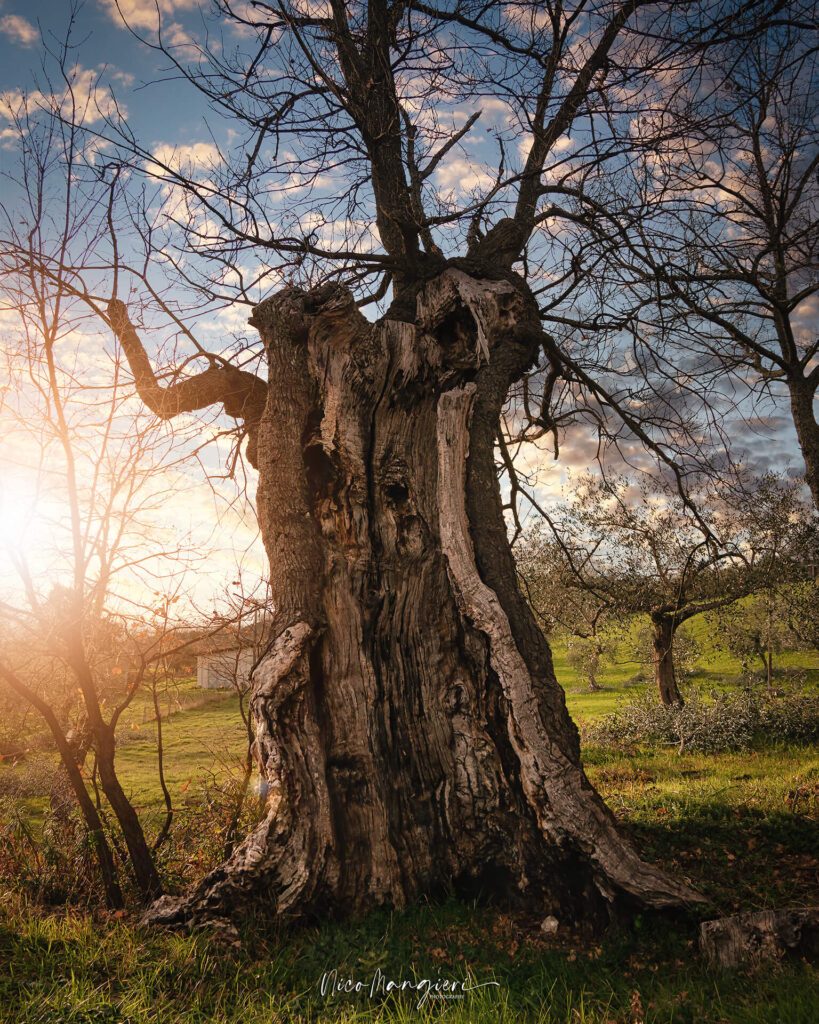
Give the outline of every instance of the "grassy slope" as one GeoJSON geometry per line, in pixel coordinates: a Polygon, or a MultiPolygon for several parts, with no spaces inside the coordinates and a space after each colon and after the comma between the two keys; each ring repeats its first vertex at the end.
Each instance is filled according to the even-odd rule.
{"type": "MultiPolygon", "coordinates": [[[[622,701],[632,699],[644,692],[648,684],[640,677],[646,675],[637,662],[633,661],[629,642],[621,644],[612,661],[602,664],[599,681],[603,688],[600,692],[590,693],[566,659],[566,644],[558,638],[552,640],[555,668],[558,679],[567,691],[567,704],[576,721],[588,720],[610,713],[622,701]]],[[[739,660],[719,649],[713,640],[713,624],[701,615],[687,623],[685,628],[697,643],[701,652],[690,677],[685,681],[687,685],[702,687],[721,687],[740,680],[741,666],[739,660]]],[[[809,686],[819,686],[819,651],[786,651],[774,655],[775,672],[797,673],[809,686]]],[[[631,633],[636,633],[639,625],[636,621],[631,633]]]]}
{"type": "MultiPolygon", "coordinates": [[[[810,1024],[819,1019],[819,990],[815,970],[800,962],[749,975],[709,972],[694,955],[695,925],[681,921],[673,928],[645,917],[629,935],[610,934],[599,946],[569,933],[547,941],[534,920],[449,901],[344,926],[330,924],[284,936],[258,926],[248,933],[243,951],[228,954],[205,939],[145,934],[127,917],[48,914],[22,905],[18,896],[7,893],[0,908],[0,1023],[35,1024],[261,1022],[394,1022],[424,1020],[585,1024],[774,1024],[810,1024]],[[317,987],[322,972],[334,968],[368,982],[377,967],[389,977],[467,977],[499,983],[458,1002],[429,1004],[419,1011],[409,999],[380,1001],[344,996],[322,1000],[317,987]]],[[[810,792],[819,782],[819,755],[803,748],[710,757],[638,748],[626,755],[591,747],[583,752],[589,775],[648,856],[691,878],[712,900],[712,913],[815,902],[819,829],[810,792]]],[[[244,742],[234,696],[197,691],[187,683],[176,697],[180,709],[166,721],[167,773],[176,799],[207,778],[219,762],[236,763],[244,742]]],[[[141,806],[153,812],[160,802],[148,709],[137,704],[129,718],[119,756],[123,778],[141,806]]],[[[642,689],[629,684],[636,666],[618,666],[603,673],[604,692],[583,694],[558,645],[555,657],[573,715],[591,719],[642,689]]],[[[712,661],[700,670],[734,675],[739,666],[712,661]]]]}
{"type": "MultiPolygon", "coordinates": [[[[173,713],[163,723],[164,766],[167,784],[176,803],[191,787],[212,775],[217,777],[238,770],[246,744],[246,735],[238,707],[238,698],[231,693],[212,691],[207,702],[202,706],[173,713]]],[[[159,806],[162,798],[158,780],[155,727],[149,722],[130,731],[127,742],[122,744],[118,752],[119,771],[136,806],[145,809],[159,806]]]]}
{"type": "MultiPolygon", "coordinates": [[[[194,678],[176,682],[162,701],[164,760],[165,777],[175,804],[179,803],[190,791],[232,773],[239,774],[246,747],[244,726],[240,717],[237,696],[229,691],[205,691],[198,689],[194,678]]],[[[130,708],[123,714],[118,732],[117,766],[123,786],[139,811],[150,817],[159,813],[164,803],[158,776],[154,715],[148,694],[139,694],[130,708]]],[[[41,825],[48,802],[49,771],[37,771],[39,765],[53,766],[57,764],[57,754],[51,752],[34,754],[16,766],[0,762],[0,783],[5,773],[37,775],[32,784],[34,791],[19,803],[33,824],[41,825]],[[41,791],[36,793],[38,781],[41,791]]]]}

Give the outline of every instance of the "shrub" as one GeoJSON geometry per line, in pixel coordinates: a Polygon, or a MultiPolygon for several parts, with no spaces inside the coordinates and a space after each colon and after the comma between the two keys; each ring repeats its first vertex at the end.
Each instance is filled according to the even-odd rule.
{"type": "Polygon", "coordinates": [[[819,694],[794,691],[779,696],[749,689],[727,693],[713,693],[706,697],[696,691],[691,692],[684,707],[663,706],[650,694],[624,705],[585,730],[585,737],[588,742],[615,747],[642,742],[677,746],[680,752],[687,750],[710,753],[745,750],[780,743],[810,744],[819,740],[819,694]]]}
{"type": "Polygon", "coordinates": [[[49,793],[55,773],[55,763],[51,760],[37,756],[21,760],[0,770],[0,798],[6,797],[21,800],[29,798],[37,798],[49,793]]]}
{"type": "Polygon", "coordinates": [[[58,814],[47,812],[41,829],[34,828],[11,799],[0,797],[0,889],[24,893],[32,902],[47,905],[99,905],[103,900],[94,851],[86,829],[78,813],[58,814]]]}
{"type": "Polygon", "coordinates": [[[265,815],[265,802],[252,782],[245,791],[243,781],[234,777],[212,777],[188,792],[180,805],[175,809],[173,825],[168,840],[158,849],[158,864],[165,880],[172,889],[181,888],[198,880],[223,861],[225,853],[225,845],[232,830],[237,841],[242,840],[265,815]]]}

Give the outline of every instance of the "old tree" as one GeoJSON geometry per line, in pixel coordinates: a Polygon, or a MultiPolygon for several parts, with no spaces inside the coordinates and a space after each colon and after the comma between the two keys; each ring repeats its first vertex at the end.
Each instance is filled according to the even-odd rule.
{"type": "MultiPolygon", "coordinates": [[[[112,155],[98,175],[110,184],[111,252],[118,262],[112,210],[121,196],[134,224],[140,203],[125,191],[139,174],[161,184],[169,242],[141,235],[207,297],[250,301],[252,276],[278,288],[251,311],[267,372],[255,372],[253,341],[233,360],[199,351],[206,367],[159,374],[133,308],[116,296],[100,312],[114,329],[145,405],[163,419],[221,404],[247,437],[247,457],[259,473],[256,505],[276,607],[272,643],[253,674],[256,761],[270,785],[269,813],[228,859],[185,896],[160,898],[148,917],[188,927],[263,905],[288,918],[399,905],[447,887],[515,896],[562,919],[597,918],[616,901],[662,909],[700,899],[686,884],[643,861],[583,774],[578,737],[554,673],[549,647],[517,585],[495,460],[499,418],[510,391],[542,365],[545,382],[532,425],[549,430],[549,381],[596,387],[587,371],[578,379],[546,327],[592,270],[580,268],[571,247],[571,226],[593,215],[596,184],[662,135],[663,90],[720,88],[718,50],[728,31],[751,38],[776,5],[570,3],[240,3],[218,0],[215,29],[240,29],[219,45],[165,46],[161,33],[150,41],[230,124],[233,140],[203,172],[172,154],[141,146],[113,108],[95,142],[112,155]],[[501,126],[480,136],[482,109],[504,109],[501,126]],[[360,310],[384,299],[381,318],[370,319],[360,310]]],[[[637,420],[625,390],[615,395],[599,386],[595,394],[676,470],[657,423],[637,420]]]]}

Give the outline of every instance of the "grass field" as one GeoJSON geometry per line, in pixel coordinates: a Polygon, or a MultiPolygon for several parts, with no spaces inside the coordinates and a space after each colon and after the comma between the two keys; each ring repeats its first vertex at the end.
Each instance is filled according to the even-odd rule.
{"type": "MultiPolygon", "coordinates": [[[[238,698],[230,692],[208,691],[206,701],[200,706],[172,713],[163,723],[163,737],[165,774],[169,789],[176,799],[212,776],[217,777],[238,772],[247,742],[245,728],[239,713],[238,698]]],[[[118,752],[119,769],[135,805],[146,810],[161,804],[161,791],[158,783],[154,726],[149,721],[132,730],[118,752]]],[[[192,680],[179,686],[182,693],[197,693],[192,680]]]]}
{"type": "MultiPolygon", "coordinates": [[[[137,1024],[227,1022],[239,1024],[426,1021],[579,1024],[775,1024],[813,1024],[819,1017],[819,980],[813,967],[799,961],[747,974],[709,971],[695,954],[696,921],[638,918],[635,929],[593,942],[571,932],[545,939],[535,914],[511,915],[496,909],[448,900],[395,914],[376,914],[357,924],[327,925],[287,934],[260,922],[248,925],[241,950],[228,952],[205,939],[144,932],[127,916],[51,913],[25,906],[9,894],[0,919],[0,960],[6,965],[0,983],[0,1019],[9,1024],[137,1024]],[[320,995],[320,977],[333,969],[369,986],[376,971],[391,979],[472,979],[476,983],[497,982],[453,1002],[430,1000],[419,1010],[416,997],[371,999],[366,995],[320,995]]],[[[592,748],[585,753],[589,773],[648,856],[689,877],[712,899],[711,915],[735,910],[801,904],[815,900],[819,826],[808,803],[794,805],[792,795],[819,782],[819,755],[801,748],[737,755],[679,757],[670,751],[642,750],[628,756],[592,748]]]]}
{"type": "MultiPolygon", "coordinates": [[[[173,681],[163,694],[162,702],[165,777],[175,801],[213,780],[224,778],[239,771],[245,747],[245,735],[236,696],[226,691],[207,691],[197,688],[194,678],[173,681]]],[[[566,658],[566,645],[559,641],[552,644],[556,673],[565,690],[570,713],[581,726],[613,711],[621,703],[632,700],[651,689],[637,663],[629,660],[629,646],[624,643],[612,662],[605,663],[598,679],[603,689],[590,693],[566,658]]],[[[119,733],[118,767],[125,787],[137,807],[149,815],[160,808],[163,801],[157,773],[153,711],[148,694],[139,694],[122,718],[119,733]]],[[[708,622],[695,619],[688,628],[703,651],[685,685],[707,688],[729,686],[740,678],[742,668],[737,660],[718,650],[709,641],[708,622]]],[[[797,673],[810,687],[819,687],[819,651],[787,651],[777,656],[777,668],[785,673],[797,673]]],[[[34,819],[40,817],[45,807],[44,799],[33,794],[26,799],[26,807],[34,819]]],[[[0,763],[0,781],[4,772],[17,770],[0,763]]],[[[53,763],[54,755],[42,755],[43,760],[53,763]]]]}
{"type": "MultiPolygon", "coordinates": [[[[645,679],[646,671],[633,659],[633,643],[625,642],[621,643],[612,660],[604,663],[598,678],[603,690],[591,693],[579,679],[576,671],[566,659],[566,645],[558,640],[552,644],[557,677],[566,690],[569,709],[576,721],[581,722],[602,716],[614,710],[619,702],[633,699],[651,687],[645,679]]],[[[701,652],[684,684],[693,687],[721,689],[739,682],[742,677],[742,667],[739,661],[713,643],[714,624],[704,617],[698,617],[686,624],[685,629],[697,645],[701,652]]],[[[775,672],[780,676],[795,676],[811,687],[819,687],[819,651],[784,651],[774,655],[775,672]]]]}
{"type": "MultiPolygon", "coordinates": [[[[185,937],[141,931],[133,914],[48,910],[28,904],[20,891],[0,892],[0,1023],[5,1024],[274,1024],[340,1024],[442,1020],[470,1024],[527,1022],[555,1024],[812,1024],[819,1019],[819,979],[814,968],[800,960],[746,973],[711,971],[696,956],[696,920],[641,917],[627,933],[614,930],[594,941],[566,929],[546,938],[536,911],[514,913],[446,898],[396,914],[375,914],[356,924],[326,924],[289,933],[262,921],[247,923],[240,950],[226,950],[203,936],[185,937]],[[428,999],[418,1008],[418,995],[321,994],[321,975],[333,969],[369,988],[373,978],[469,980],[479,987],[456,1000],[428,999]]],[[[796,746],[721,755],[683,754],[644,745],[625,752],[590,746],[583,749],[587,773],[648,857],[691,879],[711,900],[706,917],[742,910],[817,903],[819,753],[796,746]]],[[[200,691],[189,681],[178,684],[165,706],[166,772],[175,800],[183,802],[238,767],[245,738],[233,695],[200,691]]],[[[128,716],[118,757],[123,780],[148,821],[160,812],[152,721],[146,704],[136,704],[128,716]]],[[[588,722],[643,691],[634,665],[617,665],[601,673],[602,692],[586,693],[556,646],[556,665],[573,715],[588,722]]],[[[723,657],[705,654],[694,678],[705,685],[739,675],[739,666],[723,657]]],[[[785,654],[779,664],[798,670],[812,683],[819,677],[817,659],[785,654]]],[[[26,803],[34,817],[44,804],[34,795],[26,803]]]]}

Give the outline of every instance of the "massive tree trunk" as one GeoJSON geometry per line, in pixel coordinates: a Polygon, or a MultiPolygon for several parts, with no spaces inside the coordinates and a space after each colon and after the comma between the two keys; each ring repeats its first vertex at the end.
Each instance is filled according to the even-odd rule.
{"type": "Polygon", "coordinates": [[[267,817],[230,857],[186,897],[157,901],[148,920],[191,926],[261,905],[286,918],[361,912],[452,889],[524,899],[529,907],[575,919],[599,912],[619,896],[656,908],[700,899],[687,885],[641,860],[583,774],[577,734],[553,671],[550,650],[517,586],[493,458],[498,415],[510,385],[532,364],[541,337],[536,309],[519,279],[477,280],[452,267],[419,290],[416,321],[365,321],[342,288],[283,292],[255,308],[253,320],[267,348],[270,392],[255,438],[259,473],[258,516],[270,564],[276,619],[272,645],[253,675],[256,760],[271,787],[267,817]]]}
{"type": "Polygon", "coordinates": [[[672,615],[660,613],[651,613],[652,633],[652,656],[655,685],[657,686],[661,702],[667,706],[682,706],[684,702],[677,683],[673,654],[673,642],[677,623],[672,615]]]}

